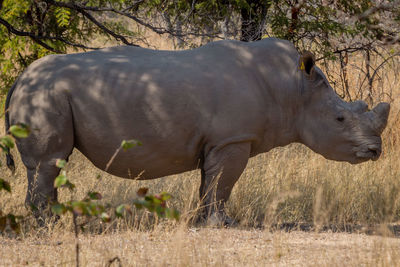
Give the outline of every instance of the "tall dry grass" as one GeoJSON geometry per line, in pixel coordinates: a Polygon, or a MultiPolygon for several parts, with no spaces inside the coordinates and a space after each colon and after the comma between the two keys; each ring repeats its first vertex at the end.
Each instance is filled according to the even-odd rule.
{"type": "MultiPolygon", "coordinates": [[[[108,261],[117,257],[121,260],[121,265],[116,262],[111,266],[354,266],[398,266],[400,262],[399,239],[341,233],[269,232],[257,230],[223,229],[188,229],[182,228],[166,229],[158,226],[155,230],[143,232],[129,230],[112,234],[89,235],[85,234],[80,238],[82,251],[81,256],[81,266],[107,266],[108,261]]],[[[0,266],[74,266],[73,248],[74,240],[70,232],[57,231],[40,238],[34,237],[26,237],[22,240],[8,239],[0,239],[0,266]]]]}

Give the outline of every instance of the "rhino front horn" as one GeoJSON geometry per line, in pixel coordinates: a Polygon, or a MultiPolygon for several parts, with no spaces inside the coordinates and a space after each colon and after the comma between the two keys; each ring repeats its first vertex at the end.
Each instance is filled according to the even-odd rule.
{"type": "Polygon", "coordinates": [[[379,103],[372,111],[376,116],[374,116],[375,118],[373,121],[374,125],[374,129],[380,134],[382,133],[385,128],[387,124],[389,114],[390,110],[390,104],[383,102],[379,103]]]}

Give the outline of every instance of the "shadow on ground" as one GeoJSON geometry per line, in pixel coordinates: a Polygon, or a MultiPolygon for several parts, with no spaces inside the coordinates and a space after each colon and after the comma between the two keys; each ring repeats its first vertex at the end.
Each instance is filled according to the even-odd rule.
{"type": "MultiPolygon", "coordinates": [[[[279,230],[289,232],[293,231],[316,232],[332,232],[337,233],[341,232],[350,233],[361,233],[369,235],[390,236],[396,237],[400,238],[400,224],[394,224],[386,225],[388,224],[372,225],[350,224],[343,224],[339,225],[337,224],[333,224],[321,226],[315,225],[311,223],[306,223],[288,222],[286,223],[274,224],[270,226],[270,230],[273,231],[279,230]]],[[[264,226],[260,228],[265,228],[264,226]]]]}

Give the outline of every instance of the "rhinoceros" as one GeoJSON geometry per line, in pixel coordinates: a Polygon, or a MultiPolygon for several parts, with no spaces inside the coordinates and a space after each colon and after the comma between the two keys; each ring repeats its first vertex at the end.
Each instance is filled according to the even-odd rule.
{"type": "MultiPolygon", "coordinates": [[[[390,107],[389,103],[380,103],[370,111],[364,101],[345,102],[333,90],[322,71],[315,64],[314,56],[309,52],[299,53],[290,42],[274,38],[249,43],[229,40],[213,42],[196,49],[180,51],[160,51],[128,46],[119,46],[89,52],[63,55],[50,55],[33,62],[17,80],[9,92],[6,101],[6,131],[13,124],[23,123],[30,126],[32,130],[28,138],[16,140],[23,163],[27,167],[28,186],[26,204],[44,207],[48,200],[56,200],[57,192],[52,185],[60,170],[56,166],[56,159],[67,159],[75,147],[97,167],[119,177],[137,179],[152,179],[197,169],[201,170],[200,198],[206,209],[205,214],[224,215],[224,203],[229,197],[233,187],[245,168],[249,158],[277,147],[299,142],[328,159],[357,163],[378,159],[381,153],[381,134],[387,123],[390,107]],[[117,153],[111,164],[107,164],[124,140],[136,139],[142,142],[142,146],[117,153]]],[[[13,163],[10,153],[7,160],[10,167],[13,163]]]]}

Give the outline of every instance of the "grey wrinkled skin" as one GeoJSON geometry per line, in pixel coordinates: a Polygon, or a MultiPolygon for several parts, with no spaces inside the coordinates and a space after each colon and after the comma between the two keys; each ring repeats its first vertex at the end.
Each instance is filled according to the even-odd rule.
{"type": "Polygon", "coordinates": [[[386,125],[389,112],[389,104],[381,103],[370,112],[363,101],[347,103],[336,95],[321,70],[315,66],[312,54],[307,52],[300,55],[290,42],[271,38],[255,42],[223,41],[215,42],[196,49],[183,51],[157,51],[135,47],[119,46],[86,53],[47,56],[33,63],[18,79],[9,96],[9,124],[24,123],[31,127],[33,133],[27,138],[18,140],[17,145],[26,168],[29,183],[26,203],[42,208],[48,200],[55,200],[58,194],[52,185],[60,170],[55,166],[56,159],[67,159],[75,147],[100,169],[105,170],[108,162],[123,140],[136,139],[142,141],[143,145],[118,154],[107,170],[111,174],[126,178],[152,179],[200,168],[202,176],[200,194],[208,214],[223,214],[223,206],[236,182],[245,168],[249,158],[277,147],[296,142],[302,143],[328,159],[357,163],[377,159],[381,153],[381,134],[386,125]],[[218,177],[218,185],[211,189],[218,177]]]}

